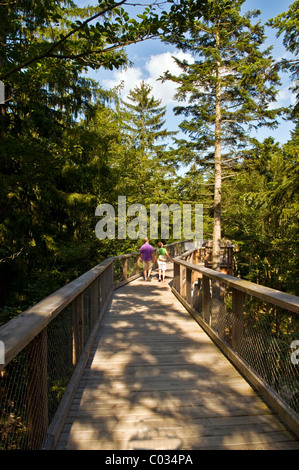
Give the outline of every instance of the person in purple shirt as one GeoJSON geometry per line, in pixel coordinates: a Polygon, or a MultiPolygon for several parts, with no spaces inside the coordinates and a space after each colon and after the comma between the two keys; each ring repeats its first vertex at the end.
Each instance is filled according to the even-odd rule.
{"type": "Polygon", "coordinates": [[[141,246],[140,250],[142,257],[143,266],[144,274],[144,280],[149,281],[151,281],[151,274],[153,263],[155,256],[155,252],[154,248],[150,245],[149,240],[148,238],[145,238],[145,243],[141,246]]]}

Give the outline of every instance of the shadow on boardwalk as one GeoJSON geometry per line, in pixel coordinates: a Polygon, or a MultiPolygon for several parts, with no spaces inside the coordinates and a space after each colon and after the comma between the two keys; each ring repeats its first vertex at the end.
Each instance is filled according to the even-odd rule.
{"type": "Polygon", "coordinates": [[[179,449],[299,449],[299,445],[258,396],[222,354],[198,325],[188,314],[171,292],[168,282],[159,284],[156,277],[151,283],[137,280],[115,292],[112,304],[99,335],[56,449],[122,450],[153,449],[167,450],[179,449]]]}

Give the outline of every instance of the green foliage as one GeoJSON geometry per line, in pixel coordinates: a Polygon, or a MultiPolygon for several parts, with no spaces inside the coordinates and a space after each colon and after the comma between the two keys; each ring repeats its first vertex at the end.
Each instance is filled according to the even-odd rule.
{"type": "MultiPolygon", "coordinates": [[[[165,41],[174,43],[178,48],[193,55],[195,60],[191,63],[175,59],[182,71],[181,75],[177,77],[167,72],[164,76],[163,80],[172,80],[178,84],[177,100],[187,102],[175,108],[175,113],[186,117],[179,126],[188,135],[192,145],[189,158],[199,155],[204,164],[204,155],[213,149],[215,142],[215,113],[217,84],[221,90],[221,141],[223,146],[230,149],[232,153],[240,150],[248,138],[248,132],[251,126],[274,125],[276,113],[267,106],[273,102],[277,93],[275,85],[279,83],[279,78],[272,66],[273,60],[270,54],[270,49],[261,50],[265,38],[264,29],[260,24],[250,22],[259,12],[252,12],[242,16],[240,12],[242,1],[231,0],[224,2],[211,2],[207,11],[197,10],[194,2],[194,15],[192,21],[186,16],[185,24],[188,29],[188,34],[173,36],[165,41]]],[[[213,155],[209,154],[206,159],[210,161],[213,155]]]]}
{"type": "Polygon", "coordinates": [[[0,75],[5,84],[6,104],[0,106],[0,195],[1,199],[0,240],[0,305],[27,305],[35,302],[96,264],[109,250],[94,235],[95,220],[94,213],[97,204],[104,200],[114,200],[112,195],[118,176],[113,166],[121,145],[117,118],[107,104],[111,97],[102,91],[94,81],[81,77],[88,67],[118,67],[128,62],[122,47],[151,36],[157,28],[157,18],[152,9],[147,9],[138,20],[128,21],[128,13],[120,6],[126,2],[100,2],[97,7],[79,8],[73,1],[20,1],[16,2],[0,1],[0,36],[2,47],[0,53],[0,75]]]}
{"type": "Polygon", "coordinates": [[[210,1],[205,8],[198,8],[198,2],[190,1],[185,6],[185,28],[165,37],[165,41],[175,44],[181,50],[192,54],[194,61],[175,59],[182,72],[177,77],[167,71],[162,80],[170,80],[178,84],[176,98],[185,104],[174,107],[175,114],[185,116],[179,127],[190,139],[177,141],[181,149],[179,153],[185,163],[196,162],[203,172],[214,166],[214,190],[213,269],[220,269],[221,222],[222,200],[222,179],[230,177],[234,167],[233,161],[241,156],[242,151],[248,143],[248,134],[253,127],[258,128],[266,125],[272,127],[277,126],[276,117],[277,111],[270,108],[269,104],[274,101],[277,93],[276,85],[280,82],[277,72],[272,66],[273,60],[270,54],[270,48],[261,50],[265,39],[264,29],[260,24],[251,22],[260,12],[250,12],[241,16],[242,0],[229,0],[221,2],[210,1]],[[190,17],[190,7],[194,15],[190,17]]]}
{"type": "MultiPolygon", "coordinates": [[[[283,149],[271,141],[254,145],[244,151],[250,125],[260,125],[275,119],[274,112],[265,105],[275,98],[275,84],[278,78],[269,50],[260,51],[264,38],[263,27],[251,23],[252,15],[240,16],[241,1],[170,1],[168,11],[157,15],[153,7],[147,7],[135,18],[129,18],[125,2],[99,2],[98,6],[79,8],[74,1],[20,1],[0,0],[0,76],[6,86],[6,103],[0,106],[0,303],[3,321],[62,286],[107,257],[139,249],[139,240],[98,240],[95,236],[95,208],[102,202],[111,203],[116,209],[119,194],[127,197],[127,206],[136,202],[149,206],[154,203],[204,203],[204,235],[210,239],[213,229],[213,166],[215,135],[215,92],[217,83],[221,83],[222,144],[226,148],[222,151],[223,233],[239,243],[238,265],[242,274],[253,280],[297,293],[298,248],[296,244],[298,221],[298,128],[283,149]],[[88,68],[116,68],[128,63],[123,47],[133,43],[162,33],[164,39],[196,55],[193,65],[178,61],[183,73],[179,78],[167,76],[179,84],[178,99],[191,97],[187,106],[178,106],[176,112],[185,116],[181,126],[190,140],[175,140],[174,148],[164,150],[174,133],[165,128],[165,108],[152,96],[150,87],[144,84],[131,91],[125,103],[120,103],[117,90],[103,91],[97,83],[82,76],[88,68]],[[181,163],[192,164],[183,178],[175,174],[181,163]],[[215,44],[216,30],[220,34],[221,48],[215,44]],[[220,60],[222,75],[215,74],[220,60]]],[[[296,54],[297,25],[293,7],[274,24],[285,36],[286,45],[296,54]]]]}
{"type": "Polygon", "coordinates": [[[104,67],[110,69],[124,65],[127,60],[122,48],[128,45],[158,35],[159,25],[158,17],[152,8],[146,8],[143,14],[138,15],[140,20],[130,19],[127,12],[121,7],[127,1],[113,2],[115,0],[99,1],[97,7],[79,8],[73,1],[67,1],[47,2],[42,8],[39,2],[18,2],[17,9],[13,3],[2,1],[3,16],[0,21],[4,24],[4,41],[9,46],[6,51],[5,61],[0,59],[1,68],[0,79],[3,80],[28,67],[37,66],[46,59],[52,58],[58,61],[68,60],[71,65],[76,66],[77,70],[85,70],[89,67],[94,68],[104,67]]]}
{"type": "Polygon", "coordinates": [[[117,115],[119,122],[123,147],[114,163],[114,167],[117,173],[117,193],[127,197],[130,204],[136,202],[148,205],[152,203],[165,202],[174,174],[172,167],[168,162],[169,153],[165,148],[165,140],[175,133],[164,128],[165,122],[164,117],[166,112],[165,107],[161,107],[161,100],[157,100],[151,94],[152,88],[143,81],[140,86],[136,86],[134,90],[130,90],[127,99],[122,101],[117,107],[117,115]]]}
{"type": "Polygon", "coordinates": [[[161,107],[161,100],[157,100],[151,95],[152,87],[143,81],[140,86],[136,86],[135,89],[130,91],[127,98],[130,102],[123,101],[124,108],[123,119],[123,131],[127,133],[132,145],[136,148],[140,148],[144,154],[151,156],[156,156],[162,152],[163,145],[157,146],[156,142],[176,133],[163,129],[165,122],[164,117],[166,113],[166,107],[161,107]]]}
{"type": "Polygon", "coordinates": [[[213,235],[213,174],[204,174],[195,163],[193,163],[188,171],[181,177],[176,186],[176,190],[182,203],[191,204],[197,203],[203,205],[203,233],[205,239],[211,239],[213,235]]]}
{"type": "Polygon", "coordinates": [[[298,194],[298,154],[293,153],[294,148],[290,142],[281,148],[273,139],[267,139],[263,144],[257,143],[250,159],[242,164],[240,174],[225,188],[224,201],[224,224],[226,236],[234,240],[239,247],[239,251],[236,255],[239,273],[254,282],[298,295],[299,291],[298,278],[299,259],[298,242],[299,237],[298,226],[299,203],[298,194]]]}
{"type": "Polygon", "coordinates": [[[277,36],[284,35],[283,39],[283,43],[288,51],[294,54],[294,59],[289,59],[283,58],[277,65],[278,67],[291,72],[291,77],[294,83],[293,88],[294,92],[297,93],[297,102],[293,109],[292,116],[298,119],[299,113],[299,81],[298,83],[299,75],[299,59],[297,58],[299,51],[299,23],[298,19],[299,1],[297,0],[292,3],[287,11],[280,14],[276,17],[269,20],[268,24],[277,30],[277,36]]]}

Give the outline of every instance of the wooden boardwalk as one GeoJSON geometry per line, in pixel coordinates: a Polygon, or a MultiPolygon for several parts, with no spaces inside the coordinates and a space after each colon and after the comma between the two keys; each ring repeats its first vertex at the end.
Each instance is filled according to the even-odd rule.
{"type": "Polygon", "coordinates": [[[56,450],[130,450],[147,449],[151,450],[242,449],[270,449],[276,450],[299,449],[298,441],[287,431],[276,417],[191,317],[171,292],[168,278],[165,283],[159,283],[155,276],[151,282],[137,280],[115,291],[110,309],[107,314],[58,443],[56,450]]]}

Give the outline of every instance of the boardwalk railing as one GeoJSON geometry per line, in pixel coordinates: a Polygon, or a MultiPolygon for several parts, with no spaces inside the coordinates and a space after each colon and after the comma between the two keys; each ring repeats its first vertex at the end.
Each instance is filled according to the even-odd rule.
{"type": "MultiPolygon", "coordinates": [[[[0,450],[7,450],[53,448],[57,437],[63,424],[63,417],[67,412],[88,358],[94,341],[112,297],[114,289],[140,276],[142,269],[139,252],[107,259],[87,272],[11,320],[0,328],[0,343],[5,354],[4,363],[0,365],[0,450]]],[[[167,245],[169,253],[173,258],[185,252],[187,240],[167,245]]]]}
{"type": "Polygon", "coordinates": [[[173,292],[191,314],[223,352],[248,380],[263,396],[271,408],[275,410],[288,426],[299,436],[299,297],[291,295],[255,284],[208,268],[201,261],[200,250],[192,250],[174,259],[174,269],[173,292]]]}

